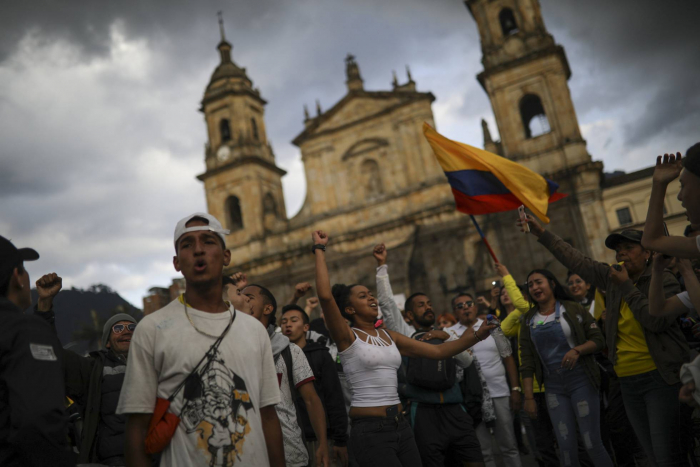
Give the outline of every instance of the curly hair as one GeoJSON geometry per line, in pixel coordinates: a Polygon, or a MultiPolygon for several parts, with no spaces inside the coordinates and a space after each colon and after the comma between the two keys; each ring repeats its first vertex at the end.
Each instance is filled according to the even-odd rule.
{"type": "Polygon", "coordinates": [[[350,297],[352,288],[359,284],[346,285],[344,284],[334,284],[332,287],[332,294],[335,301],[339,309],[342,316],[346,319],[352,323],[354,322],[354,315],[351,315],[345,312],[346,308],[351,306],[350,301],[350,297]]]}

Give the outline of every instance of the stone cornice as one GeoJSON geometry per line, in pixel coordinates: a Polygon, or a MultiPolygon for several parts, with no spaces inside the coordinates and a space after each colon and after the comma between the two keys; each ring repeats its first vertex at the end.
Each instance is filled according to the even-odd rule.
{"type": "MultiPolygon", "coordinates": [[[[333,238],[333,245],[338,251],[342,251],[342,244],[357,239],[374,235],[391,229],[417,223],[416,221],[446,213],[455,213],[455,206],[453,201],[447,201],[431,208],[423,209],[396,219],[381,223],[368,227],[344,233],[333,238]]],[[[285,250],[262,256],[250,261],[236,264],[236,270],[240,270],[247,271],[251,269],[260,267],[266,264],[289,260],[310,254],[310,245],[301,245],[296,247],[288,245],[285,250]]],[[[296,230],[304,227],[300,226],[295,229],[296,230]]]]}
{"type": "Polygon", "coordinates": [[[485,86],[486,79],[492,76],[514,68],[519,67],[531,61],[550,55],[555,55],[559,57],[564,67],[567,80],[571,77],[571,72],[564,49],[561,45],[555,45],[545,49],[533,52],[527,55],[499,65],[487,68],[476,76],[483,89],[488,93],[485,86]]]}
{"type": "Polygon", "coordinates": [[[431,102],[435,101],[435,96],[429,92],[425,93],[421,92],[410,93],[404,92],[370,91],[354,91],[349,93],[344,97],[329,110],[315,119],[296,137],[291,141],[294,145],[299,146],[304,142],[314,138],[344,130],[353,126],[364,123],[388,114],[399,108],[414,102],[427,99],[431,102]],[[353,99],[364,97],[378,99],[399,98],[403,101],[388,107],[378,112],[334,128],[318,132],[316,131],[323,123],[327,121],[349,102],[353,99]]]}
{"type": "Polygon", "coordinates": [[[198,109],[200,112],[204,112],[205,105],[230,95],[239,96],[249,96],[264,106],[267,102],[260,95],[250,88],[236,89],[232,84],[226,84],[226,85],[215,88],[211,90],[207,89],[198,109]]]}
{"type": "Polygon", "coordinates": [[[256,156],[242,156],[228,163],[207,171],[204,173],[197,176],[200,181],[204,181],[208,178],[218,174],[246,164],[257,164],[275,173],[280,176],[284,176],[287,172],[266,160],[256,156]]]}

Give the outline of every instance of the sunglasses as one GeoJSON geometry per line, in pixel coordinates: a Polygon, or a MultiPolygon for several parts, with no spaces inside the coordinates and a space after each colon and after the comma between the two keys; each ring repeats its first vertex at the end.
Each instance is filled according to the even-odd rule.
{"type": "Polygon", "coordinates": [[[464,308],[468,308],[473,306],[474,305],[474,301],[467,301],[465,302],[456,304],[455,307],[456,309],[460,310],[464,308]]]}
{"type": "Polygon", "coordinates": [[[132,323],[127,325],[123,324],[116,324],[112,327],[112,331],[116,334],[120,334],[126,330],[128,329],[131,333],[132,332],[134,331],[136,327],[136,323],[132,323]]]}

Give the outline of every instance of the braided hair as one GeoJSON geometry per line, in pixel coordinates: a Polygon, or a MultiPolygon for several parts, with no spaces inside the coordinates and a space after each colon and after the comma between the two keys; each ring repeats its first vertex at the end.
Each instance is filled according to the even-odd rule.
{"type": "Polygon", "coordinates": [[[335,301],[339,309],[341,314],[344,318],[354,324],[354,315],[349,314],[344,310],[348,307],[351,307],[350,298],[352,288],[359,284],[346,285],[344,284],[334,284],[332,287],[332,294],[335,301]]]}

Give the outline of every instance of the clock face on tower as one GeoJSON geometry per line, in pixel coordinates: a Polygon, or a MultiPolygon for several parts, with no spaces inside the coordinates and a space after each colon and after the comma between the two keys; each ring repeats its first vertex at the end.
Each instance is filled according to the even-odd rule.
{"type": "Polygon", "coordinates": [[[217,159],[221,162],[222,162],[228,159],[230,155],[230,148],[226,145],[222,145],[217,152],[217,159]]]}

